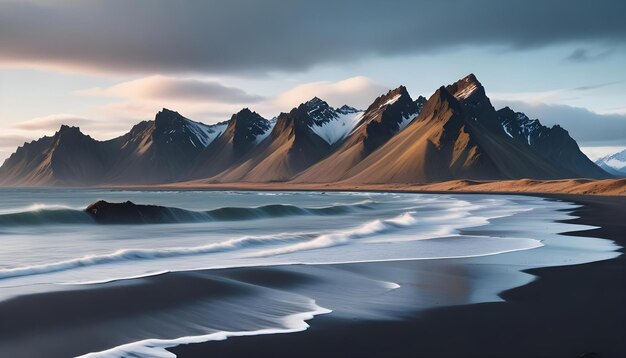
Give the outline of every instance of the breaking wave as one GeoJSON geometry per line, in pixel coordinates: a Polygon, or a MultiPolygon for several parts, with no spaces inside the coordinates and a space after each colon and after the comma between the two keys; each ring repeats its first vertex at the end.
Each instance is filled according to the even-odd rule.
{"type": "Polygon", "coordinates": [[[262,249],[267,246],[286,244],[288,245],[281,248],[260,251],[251,255],[252,257],[284,254],[299,251],[321,248],[343,244],[352,239],[356,239],[370,236],[396,229],[400,229],[410,226],[416,222],[411,211],[391,219],[383,220],[374,220],[363,224],[353,229],[322,234],[308,233],[289,233],[261,236],[246,236],[200,246],[150,249],[122,249],[111,253],[88,255],[83,257],[50,263],[0,270],[0,279],[42,274],[70,270],[89,266],[136,260],[145,260],[195,255],[201,255],[222,252],[258,248],[262,249]]]}
{"type": "MultiPolygon", "coordinates": [[[[220,221],[233,221],[259,219],[279,217],[317,215],[315,216],[347,214],[355,210],[371,209],[373,203],[370,199],[350,204],[338,204],[322,207],[302,207],[284,204],[274,204],[255,207],[224,207],[206,211],[195,211],[169,207],[154,207],[159,211],[159,215],[155,217],[145,218],[135,221],[112,222],[112,223],[135,224],[185,223],[220,221]]],[[[62,224],[90,224],[103,223],[96,220],[87,211],[61,206],[54,206],[36,205],[18,212],[0,213],[0,226],[20,226],[62,224]]]]}
{"type": "Polygon", "coordinates": [[[391,231],[397,229],[408,227],[416,223],[416,219],[411,215],[415,212],[408,212],[393,218],[384,220],[377,219],[366,223],[353,229],[320,235],[309,241],[297,243],[284,247],[266,250],[254,254],[255,257],[262,256],[272,256],[286,254],[301,251],[318,249],[345,244],[351,240],[362,238],[391,231]]]}

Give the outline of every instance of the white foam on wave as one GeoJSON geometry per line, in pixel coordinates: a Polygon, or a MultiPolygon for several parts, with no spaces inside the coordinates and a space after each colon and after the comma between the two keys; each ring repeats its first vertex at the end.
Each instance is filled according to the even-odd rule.
{"type": "Polygon", "coordinates": [[[298,243],[288,246],[275,249],[264,250],[249,256],[254,257],[273,256],[308,250],[324,248],[344,244],[353,239],[362,238],[385,232],[394,228],[400,228],[410,226],[416,222],[415,218],[411,215],[416,212],[407,212],[391,219],[382,220],[378,219],[366,223],[353,229],[320,235],[310,241],[298,243]]]}
{"type": "MultiPolygon", "coordinates": [[[[447,203],[448,207],[435,217],[415,217],[416,211],[409,211],[389,219],[378,219],[367,222],[355,228],[326,233],[297,232],[234,238],[223,241],[197,246],[149,249],[145,248],[122,249],[109,253],[88,255],[62,261],[11,268],[0,269],[0,279],[46,274],[76,269],[91,266],[138,260],[146,260],[229,252],[248,249],[260,248],[260,251],[242,255],[243,258],[262,258],[331,247],[346,244],[355,239],[367,239],[362,242],[377,242],[376,235],[424,224],[419,231],[410,237],[384,237],[379,240],[389,242],[434,238],[457,235],[459,229],[488,223],[488,219],[471,213],[484,207],[464,200],[457,200],[452,203],[447,203]],[[265,250],[263,246],[273,246],[275,245],[287,245],[265,250]]],[[[168,267],[166,271],[157,267],[149,272],[111,277],[103,279],[85,280],[85,282],[103,282],[131,277],[135,278],[152,275],[156,272],[185,270],[189,268],[172,268],[168,267]]],[[[276,264],[276,262],[254,262],[254,265],[261,266],[269,264],[276,264]]],[[[505,211],[505,214],[491,215],[495,217],[510,215],[516,211],[505,211]]],[[[372,201],[368,199],[350,205],[368,204],[372,201]]],[[[207,268],[223,267],[222,264],[207,268]]],[[[371,261],[365,256],[362,261],[371,261]]],[[[205,267],[194,267],[194,269],[200,269],[205,267]]],[[[243,265],[240,261],[237,265],[243,265]]]]}
{"type": "Polygon", "coordinates": [[[382,285],[384,287],[390,290],[394,290],[399,288],[402,286],[397,283],[388,281],[379,281],[382,285]]]}
{"type": "Polygon", "coordinates": [[[24,207],[12,208],[8,209],[0,210],[0,215],[11,214],[16,214],[26,212],[37,212],[45,210],[81,210],[81,208],[72,207],[64,205],[39,203],[35,203],[24,207]]]}
{"type": "Polygon", "coordinates": [[[293,314],[283,317],[280,323],[280,327],[270,327],[262,329],[247,331],[220,331],[204,335],[192,336],[188,336],[172,339],[147,339],[118,346],[104,351],[90,353],[77,357],[80,358],[107,358],[130,357],[174,358],[177,356],[165,349],[184,344],[189,344],[225,340],[231,337],[237,337],[300,332],[310,328],[306,322],[318,315],[323,314],[331,313],[332,311],[316,304],[315,300],[311,299],[309,303],[308,311],[293,314]]]}
{"type": "Polygon", "coordinates": [[[331,246],[338,245],[354,238],[365,237],[388,230],[394,227],[406,227],[415,221],[409,212],[392,219],[371,221],[351,230],[319,235],[311,241],[300,242],[306,238],[307,233],[293,233],[259,236],[247,236],[195,247],[176,247],[156,249],[122,249],[108,254],[90,255],[78,258],[51,263],[20,267],[0,270],[0,279],[57,272],[83,267],[125,261],[154,259],[206,254],[244,249],[265,245],[286,244],[296,243],[296,244],[272,251],[262,251],[249,257],[258,257],[331,246]]]}
{"type": "Polygon", "coordinates": [[[123,249],[107,254],[93,255],[89,255],[79,258],[67,260],[46,264],[27,266],[0,270],[0,279],[40,274],[63,271],[81,267],[132,260],[143,259],[153,259],[205,254],[248,248],[254,246],[267,244],[288,243],[303,240],[303,234],[297,233],[260,236],[248,236],[226,240],[227,241],[192,247],[175,247],[159,249],[123,249]]]}

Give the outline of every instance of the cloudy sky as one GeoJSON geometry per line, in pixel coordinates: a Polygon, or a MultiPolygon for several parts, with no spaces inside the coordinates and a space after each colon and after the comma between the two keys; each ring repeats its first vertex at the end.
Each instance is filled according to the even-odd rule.
{"type": "Polygon", "coordinates": [[[362,108],[388,89],[404,84],[413,96],[430,96],[438,86],[451,83],[471,72],[476,74],[497,108],[507,105],[549,125],[559,123],[568,130],[592,159],[626,147],[626,1],[527,0],[523,1],[479,0],[340,1],[336,0],[235,0],[213,1],[149,0],[0,0],[0,162],[24,141],[53,133],[63,123],[76,125],[95,138],[105,139],[121,134],[138,121],[152,118],[161,107],[173,109],[192,119],[210,123],[228,119],[232,113],[246,106],[269,118],[317,95],[336,107],[345,103],[362,108]]]}

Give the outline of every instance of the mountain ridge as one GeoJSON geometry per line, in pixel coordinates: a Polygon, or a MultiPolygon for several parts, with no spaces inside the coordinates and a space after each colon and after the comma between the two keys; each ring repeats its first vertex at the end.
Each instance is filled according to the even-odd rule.
{"type": "Polygon", "coordinates": [[[587,158],[565,129],[557,125],[549,127],[507,107],[496,110],[476,76],[471,74],[455,82],[439,88],[427,99],[421,96],[413,101],[405,86],[400,86],[376,98],[364,111],[345,105],[335,109],[316,96],[270,121],[247,108],[233,114],[229,120],[210,125],[190,120],[177,112],[164,108],[156,114],[154,120],[140,122],[124,135],[105,141],[97,141],[76,128],[63,125],[52,137],[43,137],[19,147],[0,167],[0,185],[67,186],[157,184],[202,180],[208,183],[265,182],[371,184],[388,183],[424,183],[462,179],[477,180],[593,178],[606,178],[611,176],[587,158]]]}

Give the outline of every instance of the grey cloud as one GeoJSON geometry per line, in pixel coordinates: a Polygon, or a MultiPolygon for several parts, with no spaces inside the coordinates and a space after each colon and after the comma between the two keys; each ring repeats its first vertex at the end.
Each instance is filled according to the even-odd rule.
{"type": "MultiPolygon", "coordinates": [[[[490,0],[400,0],[396,1],[276,0],[173,1],[165,0],[85,0],[54,2],[0,2],[0,61],[11,62],[27,61],[63,66],[80,66],[87,69],[115,71],[174,72],[224,72],[286,70],[302,70],[321,63],[349,60],[365,56],[385,56],[412,53],[422,53],[462,45],[501,45],[515,50],[568,42],[591,42],[622,46],[626,41],[626,23],[623,19],[626,2],[619,0],[594,1],[544,0],[512,1],[490,0]]],[[[573,56],[583,58],[588,54],[580,53],[573,56]]]]}
{"type": "Polygon", "coordinates": [[[170,83],[165,84],[155,92],[155,98],[168,99],[182,99],[205,100],[209,99],[219,101],[223,103],[233,103],[254,102],[262,100],[262,96],[250,94],[238,88],[230,87],[214,82],[191,80],[175,80],[170,83]]]}
{"type": "Polygon", "coordinates": [[[66,114],[56,114],[51,116],[40,117],[25,121],[16,123],[14,126],[14,128],[25,130],[44,130],[51,131],[59,129],[62,124],[70,125],[79,126],[90,123],[91,121],[77,116],[66,114]]]}
{"type": "Polygon", "coordinates": [[[601,60],[606,58],[613,54],[614,51],[610,50],[603,51],[595,54],[586,49],[579,48],[575,50],[568,56],[565,59],[572,62],[592,62],[601,60]]]}
{"type": "Polygon", "coordinates": [[[608,87],[626,82],[626,81],[622,80],[618,81],[614,81],[596,84],[590,85],[581,86],[573,88],[570,90],[579,91],[586,91],[598,89],[608,87]]]}
{"type": "Polygon", "coordinates": [[[597,114],[586,109],[563,105],[531,104],[515,101],[493,101],[498,106],[508,106],[516,111],[523,112],[531,118],[538,118],[542,124],[549,126],[557,124],[566,129],[574,139],[578,142],[579,146],[626,146],[626,115],[612,114],[597,114]]]}
{"type": "Polygon", "coordinates": [[[140,99],[170,100],[197,101],[203,102],[210,101],[225,103],[239,103],[256,102],[264,99],[264,97],[248,93],[240,88],[225,86],[218,82],[212,81],[170,77],[156,75],[121,83],[105,89],[99,88],[91,89],[80,91],[77,93],[88,95],[122,97],[140,99]]]}

